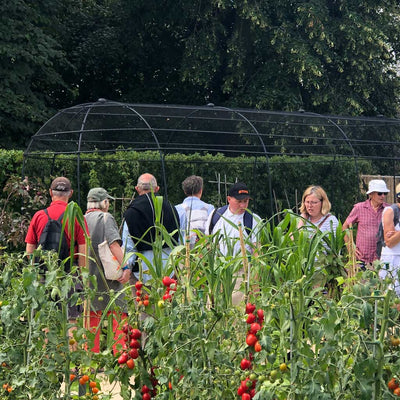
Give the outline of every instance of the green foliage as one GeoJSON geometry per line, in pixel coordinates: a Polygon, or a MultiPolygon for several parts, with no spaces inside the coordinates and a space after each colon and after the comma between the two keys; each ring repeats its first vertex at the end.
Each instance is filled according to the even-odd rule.
{"type": "Polygon", "coordinates": [[[309,1],[293,4],[284,0],[240,3],[226,0],[213,0],[209,2],[166,1],[161,8],[157,1],[137,0],[88,1],[70,0],[33,2],[17,0],[1,4],[0,53],[0,71],[3,78],[0,84],[0,127],[5,146],[24,146],[27,140],[56,109],[105,97],[115,100],[140,103],[201,104],[212,102],[218,105],[296,111],[301,107],[309,111],[334,114],[395,116],[398,108],[399,80],[397,72],[399,37],[399,8],[397,0],[377,1],[309,1]],[[24,15],[23,24],[19,15],[24,15]]]}
{"type": "MultiPolygon", "coordinates": [[[[105,328],[102,335],[102,352],[95,354],[87,350],[93,346],[94,332],[84,326],[84,319],[69,323],[65,308],[68,302],[82,303],[99,294],[86,283],[91,279],[86,268],[80,269],[84,290],[81,295],[69,293],[77,281],[77,269],[66,275],[53,254],[36,252],[46,270],[41,274],[37,264],[31,264],[23,254],[5,254],[1,256],[0,295],[0,383],[11,385],[13,398],[19,400],[30,398],[46,400],[75,398],[76,384],[68,377],[71,371],[80,376],[87,374],[95,381],[100,368],[111,382],[120,382],[122,399],[140,398],[143,385],[158,389],[155,399],[202,400],[213,398],[235,398],[241,382],[248,378],[255,382],[255,399],[283,400],[346,399],[384,400],[392,398],[386,383],[400,374],[399,346],[390,338],[400,336],[399,312],[393,303],[398,303],[389,281],[379,279],[376,271],[359,272],[353,279],[342,279],[346,262],[342,232],[338,229],[335,235],[297,230],[298,216],[286,211],[277,226],[267,223],[261,229],[261,240],[257,253],[248,257],[251,266],[249,301],[264,315],[261,329],[257,333],[261,351],[254,352],[245,342],[250,326],[245,322],[244,303],[232,307],[231,300],[236,271],[241,267],[242,256],[221,257],[212,237],[203,236],[191,251],[180,245],[171,253],[170,262],[178,280],[167,288],[162,282],[158,267],[154,267],[154,275],[148,286],[140,288],[149,298],[149,307],[134,303],[129,285],[124,289],[129,305],[129,324],[141,331],[139,355],[132,370],[118,363],[111,350],[113,342],[108,318],[104,316],[99,329],[105,328]],[[321,274],[335,279],[342,288],[341,295],[332,297],[324,293],[325,288],[318,285],[316,278],[321,274]],[[251,370],[240,369],[241,359],[247,357],[252,353],[251,370]],[[337,260],[334,269],[327,261],[331,255],[337,260]],[[167,290],[171,298],[162,299],[167,290]],[[71,346],[71,334],[75,343],[71,346]]],[[[68,213],[83,218],[76,205],[72,204],[68,213]]],[[[111,394],[102,389],[100,398],[108,399],[111,394]]],[[[164,239],[160,234],[155,245],[159,246],[164,239]]],[[[115,293],[111,293],[110,308],[115,300],[115,293]]]]}

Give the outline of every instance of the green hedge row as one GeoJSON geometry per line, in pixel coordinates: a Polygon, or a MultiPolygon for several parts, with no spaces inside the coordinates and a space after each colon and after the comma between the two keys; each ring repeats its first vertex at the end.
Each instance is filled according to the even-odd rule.
{"type": "MultiPolygon", "coordinates": [[[[70,177],[75,189],[74,199],[85,209],[87,191],[94,186],[103,186],[115,196],[126,200],[115,204],[117,217],[122,214],[129,200],[135,193],[134,189],[138,176],[145,172],[151,172],[158,178],[162,195],[167,191],[168,197],[173,204],[180,203],[184,197],[180,184],[187,176],[194,174],[202,176],[205,182],[203,200],[218,205],[225,203],[227,187],[237,180],[246,182],[252,193],[251,209],[263,217],[269,217],[286,208],[296,209],[300,202],[303,191],[309,185],[321,185],[327,192],[332,204],[332,212],[343,220],[355,202],[363,199],[360,193],[359,174],[373,174],[374,170],[370,162],[348,158],[275,156],[268,159],[242,156],[233,158],[222,155],[178,154],[169,154],[164,156],[164,164],[166,187],[163,182],[163,171],[160,155],[156,152],[121,151],[114,154],[84,154],[80,156],[79,165],[77,156],[62,156],[43,158],[28,158],[24,166],[24,175],[39,177],[49,184],[52,177],[62,175],[70,177]]],[[[14,171],[18,173],[21,169],[22,154],[14,153],[14,171]]]]}

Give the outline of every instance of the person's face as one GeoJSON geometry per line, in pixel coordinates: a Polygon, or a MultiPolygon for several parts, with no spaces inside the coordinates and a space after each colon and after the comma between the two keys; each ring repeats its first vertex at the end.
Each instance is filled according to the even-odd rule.
{"type": "Polygon", "coordinates": [[[320,215],[321,214],[322,206],[322,202],[318,197],[313,194],[309,194],[304,200],[304,203],[308,214],[312,217],[316,217],[320,215]]]}
{"type": "Polygon", "coordinates": [[[371,198],[371,199],[375,204],[380,205],[386,200],[386,197],[387,193],[379,192],[373,192],[370,194],[371,198]]]}
{"type": "Polygon", "coordinates": [[[240,200],[236,199],[235,197],[227,196],[227,198],[229,206],[230,211],[234,214],[243,214],[248,207],[249,202],[249,198],[244,199],[240,200]]]}

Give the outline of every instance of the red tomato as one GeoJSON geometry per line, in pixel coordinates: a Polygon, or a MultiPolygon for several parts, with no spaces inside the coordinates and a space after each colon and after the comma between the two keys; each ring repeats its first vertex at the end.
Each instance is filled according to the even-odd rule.
{"type": "Polygon", "coordinates": [[[263,349],[262,348],[259,342],[257,341],[254,346],[254,350],[257,352],[259,352],[263,349]]]}
{"type": "Polygon", "coordinates": [[[133,338],[130,342],[129,347],[135,349],[139,349],[140,347],[140,342],[138,340],[134,339],[133,338]]]}
{"type": "Polygon", "coordinates": [[[123,355],[122,353],[118,359],[118,363],[120,364],[124,364],[126,363],[128,359],[128,355],[127,353],[123,353],[123,355]]]}
{"type": "Polygon", "coordinates": [[[254,312],[256,308],[256,306],[254,304],[248,303],[246,305],[246,314],[249,314],[254,312]]]}
{"type": "Polygon", "coordinates": [[[246,338],[246,342],[248,346],[253,347],[258,341],[257,337],[253,334],[251,333],[249,334],[248,334],[246,338]]]}
{"type": "Polygon", "coordinates": [[[150,393],[144,393],[142,396],[142,400],[151,400],[151,396],[150,393]]]}
{"type": "Polygon", "coordinates": [[[163,285],[167,287],[168,287],[173,283],[175,282],[168,276],[165,276],[162,280],[163,285]]]}
{"type": "Polygon", "coordinates": [[[260,324],[256,323],[252,323],[254,324],[251,324],[250,329],[250,333],[256,334],[261,328],[260,324]]]}
{"type": "Polygon", "coordinates": [[[126,362],[126,364],[129,369],[133,369],[135,365],[134,361],[131,357],[131,359],[128,359],[126,362]]]}
{"type": "Polygon", "coordinates": [[[142,394],[147,393],[151,392],[150,391],[150,389],[145,385],[143,385],[141,391],[142,394]]]}
{"type": "Polygon", "coordinates": [[[242,370],[249,369],[250,369],[251,365],[251,362],[250,361],[246,359],[242,359],[240,365],[240,366],[242,370]]]}
{"type": "Polygon", "coordinates": [[[141,290],[143,286],[143,283],[141,281],[137,281],[135,284],[135,288],[138,290],[141,290]]]}
{"type": "Polygon", "coordinates": [[[134,339],[140,339],[141,335],[141,331],[138,329],[132,329],[130,333],[130,337],[134,339]]]}
{"type": "Polygon", "coordinates": [[[255,322],[256,321],[256,317],[253,313],[249,313],[246,321],[247,324],[251,324],[255,322]]]}
{"type": "Polygon", "coordinates": [[[137,359],[139,356],[138,350],[135,348],[131,348],[133,349],[130,349],[128,353],[129,357],[133,359],[137,359]]]}

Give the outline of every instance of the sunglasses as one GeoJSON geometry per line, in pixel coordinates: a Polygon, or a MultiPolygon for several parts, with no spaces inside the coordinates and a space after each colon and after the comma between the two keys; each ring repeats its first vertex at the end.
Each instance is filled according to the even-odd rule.
{"type": "Polygon", "coordinates": [[[388,193],[378,192],[377,193],[378,196],[386,195],[388,193]]]}

